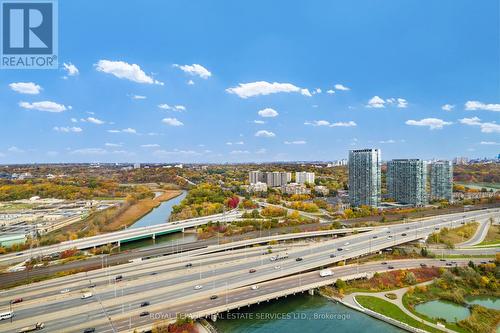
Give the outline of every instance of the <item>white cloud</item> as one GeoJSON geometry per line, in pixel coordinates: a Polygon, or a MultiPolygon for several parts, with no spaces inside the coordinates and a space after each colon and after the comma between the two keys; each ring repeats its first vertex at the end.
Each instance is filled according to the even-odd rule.
{"type": "Polygon", "coordinates": [[[105,143],[105,146],[108,147],[120,147],[124,145],[120,143],[119,143],[105,143]]]}
{"type": "Polygon", "coordinates": [[[158,144],[144,144],[140,146],[143,148],[156,148],[161,146],[158,144]]]}
{"type": "Polygon", "coordinates": [[[266,81],[259,81],[255,82],[245,83],[240,83],[237,87],[233,87],[226,89],[226,92],[237,95],[241,98],[245,98],[262,95],[267,95],[277,93],[285,93],[296,92],[306,96],[311,96],[311,93],[306,89],[300,88],[292,84],[288,83],[281,83],[275,82],[271,83],[266,81]]]}
{"type": "Polygon", "coordinates": [[[192,80],[190,80],[186,83],[189,85],[195,85],[195,82],[192,80]]]}
{"type": "Polygon", "coordinates": [[[267,153],[267,149],[263,148],[258,149],[255,153],[258,154],[263,154],[267,153]]]}
{"type": "Polygon", "coordinates": [[[265,121],[261,120],[254,120],[253,122],[256,124],[265,124],[265,121]]]}
{"type": "Polygon", "coordinates": [[[60,127],[56,126],[52,129],[58,132],[68,133],[70,132],[79,133],[83,131],[82,128],[78,127],[60,127]]]}
{"type": "Polygon", "coordinates": [[[289,145],[302,145],[308,143],[304,140],[296,140],[294,141],[284,141],[284,144],[289,145]]]}
{"type": "Polygon", "coordinates": [[[19,105],[21,107],[27,109],[42,111],[49,112],[57,113],[65,111],[72,108],[71,107],[71,106],[66,107],[65,105],[59,104],[55,102],[49,101],[42,101],[38,102],[35,102],[31,103],[27,102],[20,102],[19,105]]]}
{"type": "Polygon", "coordinates": [[[396,143],[396,141],[392,139],[388,139],[390,140],[382,140],[378,142],[381,144],[391,144],[396,143]]]}
{"type": "Polygon", "coordinates": [[[442,105],[441,109],[445,111],[452,111],[452,109],[456,106],[454,105],[449,104],[445,104],[443,105],[442,105]]]}
{"type": "Polygon", "coordinates": [[[141,69],[139,65],[135,64],[131,64],[121,61],[100,60],[96,65],[97,72],[98,71],[114,75],[116,77],[122,79],[126,79],[137,83],[146,84],[154,84],[163,85],[163,83],[149,76],[141,69]]]}
{"type": "Polygon", "coordinates": [[[32,82],[18,82],[16,83],[10,83],[9,86],[13,91],[24,94],[29,94],[34,95],[39,94],[42,89],[41,86],[32,82]]]}
{"type": "Polygon", "coordinates": [[[15,146],[12,146],[7,149],[9,152],[18,153],[22,153],[26,152],[24,150],[19,148],[15,146]]]}
{"type": "Polygon", "coordinates": [[[108,133],[124,133],[133,134],[137,134],[137,131],[133,128],[126,128],[121,130],[113,129],[107,130],[108,133]]]}
{"type": "Polygon", "coordinates": [[[161,121],[164,123],[170,126],[183,126],[184,124],[182,122],[175,118],[165,118],[161,121]]]}
{"type": "Polygon", "coordinates": [[[247,150],[234,150],[229,153],[231,154],[247,154],[251,153],[247,150]]]}
{"type": "Polygon", "coordinates": [[[147,97],[142,95],[132,95],[132,99],[137,100],[142,100],[147,99],[147,97]]]}
{"type": "Polygon", "coordinates": [[[397,98],[397,107],[400,108],[406,108],[408,105],[408,103],[406,99],[401,98],[397,98]]]}
{"type": "Polygon", "coordinates": [[[358,125],[353,121],[344,122],[340,122],[330,123],[329,121],[323,120],[315,120],[313,121],[307,121],[303,124],[308,125],[309,125],[317,127],[321,126],[334,127],[353,127],[358,125]]]}
{"type": "Polygon", "coordinates": [[[212,74],[211,72],[201,65],[197,64],[187,65],[180,65],[174,64],[173,66],[178,68],[187,73],[194,76],[198,76],[204,79],[208,79],[212,74]]]}
{"type": "Polygon", "coordinates": [[[329,126],[332,127],[354,127],[358,125],[353,121],[349,121],[347,122],[339,122],[333,123],[329,126]]]}
{"type": "Polygon", "coordinates": [[[226,145],[244,145],[244,142],[242,141],[239,141],[235,142],[226,142],[226,145]]]}
{"type": "Polygon", "coordinates": [[[488,104],[478,101],[467,101],[465,104],[465,109],[468,110],[480,110],[493,111],[500,112],[500,104],[488,104]]]}
{"type": "Polygon", "coordinates": [[[273,132],[265,130],[260,130],[255,133],[256,138],[257,137],[265,137],[269,138],[277,136],[273,132]]]}
{"type": "Polygon", "coordinates": [[[79,121],[75,118],[71,118],[70,120],[72,123],[76,123],[79,121]]]}
{"type": "Polygon", "coordinates": [[[315,120],[313,121],[307,121],[304,123],[305,125],[318,126],[329,126],[330,124],[330,122],[325,120],[315,120]]]}
{"type": "Polygon", "coordinates": [[[94,124],[101,125],[105,123],[105,122],[97,118],[93,117],[89,117],[85,119],[86,121],[94,124]]]}
{"type": "Polygon", "coordinates": [[[337,90],[344,91],[348,91],[351,89],[341,84],[335,84],[334,87],[337,90]]]}
{"type": "Polygon", "coordinates": [[[335,94],[335,91],[331,89],[330,89],[326,91],[328,95],[329,94],[335,94]]]}
{"type": "Polygon", "coordinates": [[[258,111],[258,115],[262,117],[276,117],[280,114],[277,111],[271,108],[266,108],[258,111]]]}
{"type": "Polygon", "coordinates": [[[483,145],[500,145],[500,143],[499,142],[489,141],[481,141],[480,144],[483,145]]]}
{"type": "Polygon", "coordinates": [[[370,108],[384,108],[386,103],[383,99],[378,96],[374,96],[369,100],[367,105],[366,106],[370,108]]]}
{"type": "Polygon", "coordinates": [[[186,109],[187,108],[183,105],[177,105],[171,106],[167,104],[160,104],[159,103],[158,108],[166,110],[181,111],[185,111],[186,109]]]}
{"type": "Polygon", "coordinates": [[[444,126],[453,124],[451,123],[453,122],[448,122],[441,119],[435,118],[424,118],[426,119],[416,120],[407,120],[406,123],[407,125],[416,126],[423,126],[428,127],[432,130],[437,129],[442,129],[444,126]]]}
{"type": "Polygon", "coordinates": [[[403,98],[395,98],[391,97],[384,100],[384,99],[378,96],[373,96],[368,102],[366,106],[366,107],[371,108],[385,108],[388,104],[392,105],[396,105],[399,108],[407,108],[408,104],[407,100],[403,98]]]}
{"type": "Polygon", "coordinates": [[[153,154],[158,156],[173,155],[187,156],[198,155],[202,155],[202,153],[192,150],[183,150],[175,149],[171,151],[161,150],[157,150],[153,152],[153,154]]]}
{"type": "Polygon", "coordinates": [[[131,128],[126,128],[122,130],[122,132],[131,134],[135,134],[138,132],[135,129],[131,128]]]}
{"type": "Polygon", "coordinates": [[[460,123],[471,126],[479,126],[481,130],[481,132],[486,133],[500,133],[500,124],[498,124],[494,122],[481,122],[479,117],[473,117],[471,118],[464,118],[459,120],[460,123]]]}
{"type": "Polygon", "coordinates": [[[63,63],[63,66],[66,71],[68,76],[75,76],[79,74],[79,71],[77,67],[71,63],[63,63]]]}
{"type": "Polygon", "coordinates": [[[72,154],[91,155],[102,155],[107,154],[107,151],[105,149],[99,148],[84,148],[80,149],[77,149],[70,152],[72,154]]]}
{"type": "Polygon", "coordinates": [[[467,125],[481,125],[480,118],[476,117],[471,117],[473,118],[464,118],[459,120],[460,123],[467,125]]]}

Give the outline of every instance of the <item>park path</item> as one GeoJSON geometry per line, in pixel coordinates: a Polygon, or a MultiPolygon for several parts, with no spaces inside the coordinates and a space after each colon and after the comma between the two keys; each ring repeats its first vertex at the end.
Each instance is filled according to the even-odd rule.
{"type": "MultiPolygon", "coordinates": [[[[373,296],[384,300],[394,304],[398,306],[404,313],[416,320],[424,324],[445,332],[452,333],[457,333],[454,331],[449,329],[435,324],[422,319],[411,312],[403,305],[402,300],[404,294],[408,291],[409,287],[405,287],[400,289],[388,291],[378,292],[357,292],[347,295],[342,298],[342,302],[349,304],[349,305],[357,308],[364,309],[354,298],[361,295],[366,296],[373,296]],[[397,298],[393,300],[389,299],[384,295],[388,293],[392,293],[396,294],[397,298]]],[[[434,281],[432,280],[417,285],[421,286],[430,284],[434,281]]]]}

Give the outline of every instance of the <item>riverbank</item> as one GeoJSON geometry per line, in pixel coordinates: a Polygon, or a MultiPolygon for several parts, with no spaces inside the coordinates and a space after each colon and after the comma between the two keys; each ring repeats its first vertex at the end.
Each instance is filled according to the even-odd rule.
{"type": "Polygon", "coordinates": [[[167,201],[179,196],[183,193],[181,190],[166,190],[160,195],[153,199],[142,199],[138,201],[113,218],[111,222],[107,224],[103,231],[107,232],[111,232],[127,228],[135,224],[139,220],[145,216],[150,213],[156,208],[163,202],[167,201]]]}

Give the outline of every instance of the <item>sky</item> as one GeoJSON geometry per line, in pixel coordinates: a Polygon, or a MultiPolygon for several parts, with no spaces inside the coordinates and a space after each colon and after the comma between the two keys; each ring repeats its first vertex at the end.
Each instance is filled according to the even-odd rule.
{"type": "Polygon", "coordinates": [[[346,158],[350,149],[381,148],[383,160],[395,158],[450,159],[457,156],[494,158],[500,151],[500,67],[499,2],[495,0],[436,0],[264,1],[187,1],[59,0],[59,70],[0,70],[0,164],[19,163],[92,162],[196,162],[205,163],[284,161],[328,161],[346,158]]]}

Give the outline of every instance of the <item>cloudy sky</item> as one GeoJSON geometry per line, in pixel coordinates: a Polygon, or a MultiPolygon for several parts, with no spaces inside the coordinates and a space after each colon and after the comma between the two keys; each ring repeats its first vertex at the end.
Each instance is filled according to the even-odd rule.
{"type": "Polygon", "coordinates": [[[381,147],[383,158],[451,158],[455,156],[492,157],[500,152],[499,5],[497,0],[327,1],[130,1],[59,1],[59,70],[0,70],[0,163],[49,162],[230,162],[241,161],[334,160],[346,157],[350,148],[381,147]]]}

